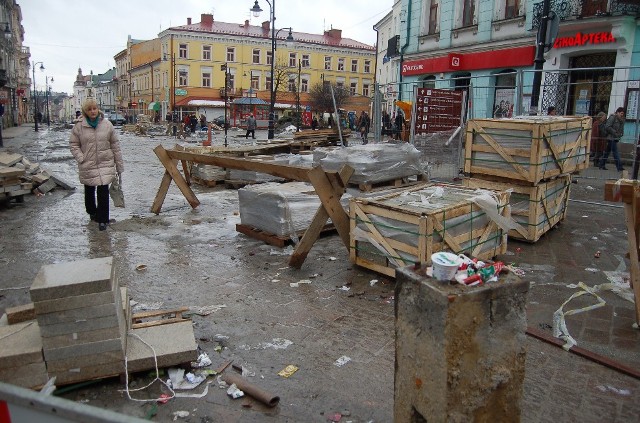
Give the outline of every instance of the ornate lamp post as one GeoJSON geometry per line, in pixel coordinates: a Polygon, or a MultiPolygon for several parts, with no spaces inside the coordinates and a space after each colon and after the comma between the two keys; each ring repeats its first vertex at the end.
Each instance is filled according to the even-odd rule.
{"type": "Polygon", "coordinates": [[[46,75],[45,77],[45,87],[46,105],[46,109],[47,117],[46,115],[47,123],[48,128],[50,125],[50,112],[49,97],[50,89],[49,82],[54,82],[53,76],[49,79],[46,75]]]}
{"type": "Polygon", "coordinates": [[[32,62],[33,89],[34,101],[34,114],[35,130],[37,133],[38,129],[38,98],[36,89],[35,74],[35,66],[39,64],[40,64],[40,70],[44,72],[44,67],[43,62],[32,62]]]}
{"type": "MultiPolygon", "coordinates": [[[[275,98],[274,69],[276,44],[275,17],[275,0],[266,0],[269,5],[270,11],[271,42],[271,75],[270,98],[269,120],[268,127],[268,139],[273,139],[274,135],[275,115],[274,111],[275,105],[275,98]]],[[[263,10],[259,7],[258,0],[255,0],[254,6],[250,10],[254,17],[258,17],[263,10]]],[[[286,41],[293,41],[292,30],[293,29],[289,28],[289,34],[286,41]]]]}

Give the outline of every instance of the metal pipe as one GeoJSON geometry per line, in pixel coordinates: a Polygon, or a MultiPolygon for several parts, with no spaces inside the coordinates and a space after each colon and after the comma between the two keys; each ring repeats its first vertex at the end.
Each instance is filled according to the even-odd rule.
{"type": "Polygon", "coordinates": [[[550,7],[550,0],[543,0],[543,7],[541,21],[537,39],[536,52],[536,56],[534,62],[534,74],[530,107],[530,115],[538,115],[538,107],[543,66],[545,61],[544,56],[548,18],[550,7]]]}
{"type": "Polygon", "coordinates": [[[280,399],[279,396],[274,395],[251,383],[242,377],[231,374],[224,374],[223,379],[228,385],[234,384],[241,390],[269,407],[273,407],[277,405],[280,399]]]}

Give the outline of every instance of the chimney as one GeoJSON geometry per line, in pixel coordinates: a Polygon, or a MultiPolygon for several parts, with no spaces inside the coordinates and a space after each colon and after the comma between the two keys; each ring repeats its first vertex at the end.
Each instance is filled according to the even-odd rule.
{"type": "Polygon", "coordinates": [[[247,28],[248,28],[249,24],[249,20],[245,20],[244,27],[247,28]]]}
{"type": "Polygon", "coordinates": [[[191,25],[192,23],[192,18],[188,17],[187,20],[187,25],[191,25]]]}
{"type": "Polygon", "coordinates": [[[209,25],[213,25],[213,15],[211,14],[201,14],[201,23],[204,24],[209,25]]]}
{"type": "Polygon", "coordinates": [[[341,39],[341,31],[342,30],[338,29],[331,28],[330,30],[326,31],[325,30],[325,35],[327,35],[332,38],[339,39],[337,40],[341,39]]]}
{"type": "Polygon", "coordinates": [[[266,21],[261,24],[262,29],[268,31],[270,30],[270,21],[266,21]]]}

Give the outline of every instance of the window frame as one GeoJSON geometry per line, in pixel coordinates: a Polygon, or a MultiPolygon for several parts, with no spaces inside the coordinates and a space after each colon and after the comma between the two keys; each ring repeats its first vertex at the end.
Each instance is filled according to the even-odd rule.
{"type": "Polygon", "coordinates": [[[188,59],[188,44],[184,43],[185,44],[179,44],[179,46],[178,50],[179,54],[178,57],[181,59],[188,59]]]}
{"type": "Polygon", "coordinates": [[[255,64],[260,64],[261,62],[261,50],[256,48],[255,47],[252,51],[252,63],[255,64]]]}
{"type": "Polygon", "coordinates": [[[210,45],[203,45],[202,48],[202,60],[205,61],[210,61],[212,57],[212,46],[210,45]]]}
{"type": "Polygon", "coordinates": [[[235,47],[229,46],[227,46],[226,49],[226,62],[235,62],[235,47]]]}

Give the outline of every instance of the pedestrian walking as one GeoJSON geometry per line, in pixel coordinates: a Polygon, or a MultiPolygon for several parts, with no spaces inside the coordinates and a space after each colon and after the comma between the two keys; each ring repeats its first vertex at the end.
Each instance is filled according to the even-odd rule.
{"type": "Polygon", "coordinates": [[[622,171],[624,169],[621,162],[618,149],[618,143],[624,134],[624,118],[625,112],[623,107],[619,107],[614,114],[609,117],[605,123],[603,133],[599,135],[607,138],[607,146],[604,154],[600,161],[599,169],[607,170],[605,166],[607,160],[610,152],[613,154],[615,164],[618,171],[622,171]]]}
{"type": "Polygon", "coordinates": [[[252,135],[252,139],[255,139],[255,132],[257,125],[256,119],[254,118],[252,114],[250,114],[246,121],[247,125],[247,129],[245,137],[247,140],[250,133],[252,135]]]}
{"type": "Polygon", "coordinates": [[[82,107],[83,120],[75,124],[70,137],[70,151],[78,163],[79,179],[84,186],[84,195],[85,209],[91,220],[98,222],[100,232],[106,230],[109,222],[109,185],[116,177],[121,178],[124,167],[118,136],[111,123],[101,113],[95,100],[91,98],[86,100],[82,107]]]}
{"type": "Polygon", "coordinates": [[[404,118],[402,113],[399,109],[396,113],[396,116],[394,122],[394,129],[395,139],[397,140],[401,140],[402,136],[402,132],[404,128],[405,124],[404,118]]]}

